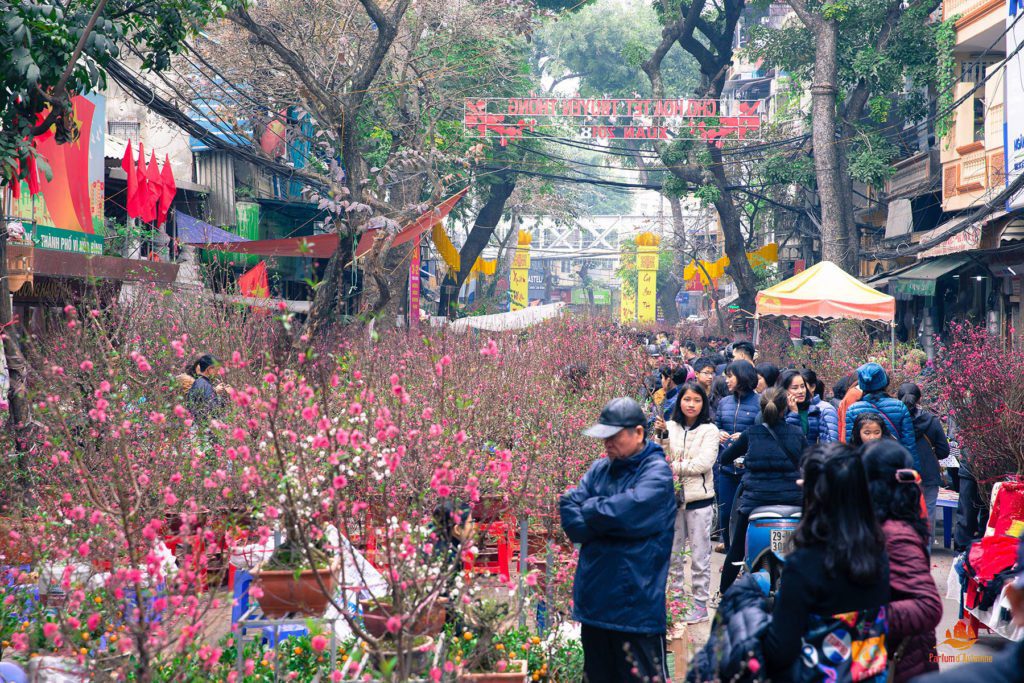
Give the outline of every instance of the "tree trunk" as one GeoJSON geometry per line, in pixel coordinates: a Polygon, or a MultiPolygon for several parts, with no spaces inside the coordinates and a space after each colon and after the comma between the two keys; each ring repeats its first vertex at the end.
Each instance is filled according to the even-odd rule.
{"type": "Polygon", "coordinates": [[[815,38],[815,65],[811,88],[812,108],[812,134],[815,168],[821,211],[822,259],[835,263],[851,274],[856,274],[857,270],[854,236],[855,225],[851,225],[853,216],[852,203],[843,200],[852,196],[844,186],[850,180],[844,175],[845,167],[837,139],[837,45],[838,35],[836,22],[815,17],[808,25],[815,38]]]}
{"type": "Polygon", "coordinates": [[[728,182],[721,148],[709,143],[708,148],[712,159],[711,166],[711,174],[719,194],[718,199],[714,203],[719,215],[723,234],[725,251],[731,261],[727,269],[737,288],[738,296],[737,302],[740,309],[750,315],[754,313],[756,292],[754,274],[746,255],[746,242],[743,235],[740,216],[735,206],[732,193],[728,188],[728,182]]]}
{"type": "MultiPolygon", "coordinates": [[[[31,422],[31,405],[27,390],[27,365],[15,335],[13,308],[10,294],[7,250],[8,240],[6,226],[0,226],[0,331],[8,375],[9,388],[7,398],[9,414],[7,428],[14,438],[17,461],[17,481],[13,482],[13,499],[20,503],[30,496],[29,485],[29,456],[32,435],[31,422]]],[[[4,215],[2,197],[0,197],[0,215],[4,215]]]]}
{"type": "Polygon", "coordinates": [[[442,283],[439,294],[438,315],[454,316],[456,311],[454,304],[458,301],[458,293],[470,274],[472,267],[490,240],[503,214],[505,205],[515,187],[515,179],[502,179],[502,181],[489,185],[489,192],[487,200],[481,209],[467,238],[460,251],[460,269],[457,273],[449,272],[442,283]]]}

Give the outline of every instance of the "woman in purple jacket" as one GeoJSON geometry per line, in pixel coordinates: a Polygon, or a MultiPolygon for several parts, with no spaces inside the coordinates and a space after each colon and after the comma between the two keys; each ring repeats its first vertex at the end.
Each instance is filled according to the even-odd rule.
{"type": "Polygon", "coordinates": [[[927,546],[930,538],[918,473],[911,468],[912,458],[903,446],[891,440],[884,439],[862,446],[862,460],[868,479],[873,506],[886,538],[886,550],[889,560],[890,601],[887,611],[888,623],[887,650],[896,661],[896,683],[910,680],[926,672],[939,670],[935,661],[936,643],[935,630],[942,618],[942,603],[932,576],[927,546]]]}

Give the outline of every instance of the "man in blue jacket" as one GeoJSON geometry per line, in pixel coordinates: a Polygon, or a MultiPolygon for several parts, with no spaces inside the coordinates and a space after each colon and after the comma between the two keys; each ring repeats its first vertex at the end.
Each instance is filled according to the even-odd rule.
{"type": "Polygon", "coordinates": [[[607,457],[595,462],[576,487],[561,497],[560,506],[562,526],[571,541],[581,544],[573,591],[574,619],[581,622],[585,673],[588,683],[665,680],[666,587],[677,506],[671,469],[660,446],[645,439],[645,414],[636,400],[617,397],[604,406],[599,421],[583,434],[603,439],[607,457]]]}
{"type": "Polygon", "coordinates": [[[917,440],[912,418],[905,404],[901,401],[886,395],[885,390],[889,385],[888,375],[880,365],[872,362],[860,366],[857,371],[859,388],[864,392],[862,398],[851,405],[847,411],[845,421],[846,443],[852,442],[853,425],[857,416],[862,413],[874,412],[881,415],[893,437],[903,445],[914,458],[915,469],[920,470],[916,444],[917,440]]]}

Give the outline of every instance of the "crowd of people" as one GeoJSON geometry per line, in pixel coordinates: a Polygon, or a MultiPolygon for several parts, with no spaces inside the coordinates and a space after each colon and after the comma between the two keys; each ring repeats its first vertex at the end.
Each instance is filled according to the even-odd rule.
{"type": "MultiPolygon", "coordinates": [[[[938,669],[935,630],[942,616],[942,604],[932,575],[930,557],[941,476],[957,476],[949,442],[956,432],[923,406],[921,386],[907,381],[893,393],[888,372],[877,363],[865,363],[828,389],[812,368],[780,368],[759,359],[751,342],[709,338],[700,341],[656,339],[645,346],[650,366],[640,401],[625,397],[610,402],[587,434],[604,440],[606,454],[562,500],[563,527],[580,549],[574,588],[574,617],[582,623],[588,681],[665,680],[665,586],[689,596],[686,624],[708,621],[710,608],[719,611],[710,640],[692,664],[690,680],[743,680],[743,671],[766,673],[770,680],[820,681],[908,680],[938,669]],[[741,576],[749,515],[762,506],[794,506],[802,509],[772,601],[751,575],[741,576]],[[726,553],[717,591],[713,586],[712,553],[726,553]],[[688,591],[684,575],[687,558],[691,575],[688,591]]],[[[905,360],[909,375],[923,373],[926,363],[915,352],[905,360]]],[[[966,546],[984,523],[976,518],[957,543],[966,546]]]]}

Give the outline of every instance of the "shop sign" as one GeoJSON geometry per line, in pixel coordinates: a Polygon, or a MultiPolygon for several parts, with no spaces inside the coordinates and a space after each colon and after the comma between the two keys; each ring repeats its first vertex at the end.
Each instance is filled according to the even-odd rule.
{"type": "MultiPolygon", "coordinates": [[[[1021,48],[1024,43],[1024,21],[1018,21],[1020,13],[1024,12],[1024,4],[1019,0],[1009,0],[1005,5],[1008,11],[1006,18],[1006,52],[1008,56],[1005,67],[1004,84],[1004,123],[1005,175],[1007,186],[1024,173],[1024,88],[1019,86],[1024,79],[1024,52],[1021,48]]],[[[1007,200],[1006,207],[1008,211],[1024,208],[1024,192],[1019,192],[1007,200]]]]}
{"type": "MultiPolygon", "coordinates": [[[[966,229],[952,236],[943,242],[918,254],[918,260],[979,249],[983,228],[981,223],[975,223],[966,229]]],[[[942,234],[934,231],[922,235],[922,242],[930,239],[933,234],[942,234]]],[[[946,230],[946,226],[941,226],[938,231],[946,230]]]]}
{"type": "Polygon", "coordinates": [[[934,296],[936,283],[934,279],[897,279],[889,282],[889,287],[894,295],[919,296],[934,296]]]}
{"type": "Polygon", "coordinates": [[[545,128],[562,131],[583,139],[700,140],[720,144],[724,140],[760,140],[766,112],[766,100],[723,100],[694,98],[656,99],[566,98],[532,97],[528,98],[467,98],[464,102],[464,125],[467,131],[480,137],[498,138],[502,145],[545,128]]]}

